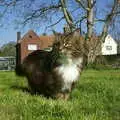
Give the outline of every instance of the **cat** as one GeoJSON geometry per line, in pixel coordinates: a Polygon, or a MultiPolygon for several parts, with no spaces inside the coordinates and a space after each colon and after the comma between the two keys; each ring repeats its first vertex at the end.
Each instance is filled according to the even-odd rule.
{"type": "Polygon", "coordinates": [[[24,60],[19,66],[20,67],[16,66],[16,74],[26,76],[28,80],[28,84],[30,88],[33,93],[39,93],[44,95],[45,96],[55,98],[59,98],[67,100],[69,97],[69,95],[74,87],[76,82],[79,80],[80,76],[81,73],[85,63],[86,63],[86,58],[87,54],[84,40],[80,36],[80,35],[76,30],[75,32],[68,34],[55,33],[55,40],[53,44],[52,51],[37,50],[28,55],[24,60]]]}

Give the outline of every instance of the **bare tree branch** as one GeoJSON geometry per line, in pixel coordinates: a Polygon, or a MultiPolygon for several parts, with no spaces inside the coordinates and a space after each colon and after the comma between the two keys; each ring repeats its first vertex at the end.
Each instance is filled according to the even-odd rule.
{"type": "Polygon", "coordinates": [[[82,3],[81,0],[75,0],[78,4],[79,2],[79,4],[84,10],[88,11],[89,9],[90,8],[86,8],[82,3]]]}
{"type": "Polygon", "coordinates": [[[104,43],[105,38],[107,35],[108,30],[109,26],[112,21],[113,18],[115,14],[115,12],[117,8],[118,0],[114,0],[114,3],[111,11],[106,17],[104,27],[103,25],[103,30],[101,35],[101,39],[104,43]]]}
{"type": "Polygon", "coordinates": [[[82,23],[87,17],[88,16],[85,16],[81,17],[81,19],[77,21],[76,22],[75,24],[79,23],[80,34],[82,35],[82,23]]]}
{"type": "Polygon", "coordinates": [[[46,29],[56,25],[60,22],[62,22],[60,21],[64,19],[64,17],[61,17],[59,20],[52,24],[46,27],[46,29]]]}
{"type": "Polygon", "coordinates": [[[70,13],[71,12],[68,12],[66,5],[66,1],[64,0],[60,0],[60,1],[62,8],[63,13],[67,23],[69,25],[71,32],[73,30],[75,25],[74,24],[73,19],[70,13]]]}
{"type": "Polygon", "coordinates": [[[90,38],[91,37],[93,32],[94,18],[94,13],[93,8],[94,0],[88,0],[88,6],[89,10],[87,12],[87,37],[90,38]]]}
{"type": "Polygon", "coordinates": [[[60,5],[54,5],[46,7],[45,7],[38,9],[34,10],[29,16],[27,16],[23,22],[23,24],[25,24],[30,20],[37,18],[43,15],[45,15],[45,12],[49,11],[50,9],[50,11],[58,9],[62,6],[60,5]]]}
{"type": "Polygon", "coordinates": [[[10,6],[14,6],[16,3],[16,1],[14,0],[15,1],[6,2],[3,0],[0,1],[0,6],[3,6],[4,8],[4,9],[1,14],[0,17],[2,18],[5,14],[10,6]]]}

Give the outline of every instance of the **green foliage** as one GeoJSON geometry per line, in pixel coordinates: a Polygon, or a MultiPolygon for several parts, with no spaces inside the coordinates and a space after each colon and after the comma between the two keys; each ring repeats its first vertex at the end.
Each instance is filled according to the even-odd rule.
{"type": "Polygon", "coordinates": [[[108,69],[112,69],[110,68],[119,69],[120,67],[120,55],[106,55],[104,56],[97,56],[97,57],[94,63],[89,64],[88,63],[87,68],[93,69],[102,70],[105,69],[103,70],[108,69]]]}
{"type": "Polygon", "coordinates": [[[48,99],[42,96],[36,95],[31,95],[26,88],[27,88],[27,83],[25,78],[21,77],[16,77],[14,73],[15,72],[0,72],[0,120],[119,120],[120,118],[120,88],[119,90],[120,82],[120,70],[105,70],[101,71],[91,70],[85,70],[82,75],[80,80],[77,84],[71,95],[70,100],[66,101],[60,100],[54,100],[50,98],[48,99]]]}
{"type": "Polygon", "coordinates": [[[100,70],[104,70],[113,69],[111,68],[113,67],[102,64],[90,63],[92,64],[88,64],[86,68],[89,69],[100,70]]]}
{"type": "Polygon", "coordinates": [[[16,48],[15,47],[16,43],[14,42],[10,42],[8,43],[3,45],[0,49],[0,56],[16,56],[16,48]]]}

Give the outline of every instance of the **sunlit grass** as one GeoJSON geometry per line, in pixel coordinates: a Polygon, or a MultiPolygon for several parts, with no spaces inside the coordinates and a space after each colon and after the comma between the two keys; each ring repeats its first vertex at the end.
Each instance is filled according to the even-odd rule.
{"type": "Polygon", "coordinates": [[[0,72],[0,120],[120,120],[120,70],[103,70],[98,71],[92,70],[85,70],[82,75],[79,82],[76,86],[76,87],[71,94],[71,96],[69,100],[68,101],[48,99],[42,96],[36,95],[32,95],[27,91],[26,86],[27,88],[27,83],[25,78],[23,78],[15,76],[14,72],[0,72]]]}

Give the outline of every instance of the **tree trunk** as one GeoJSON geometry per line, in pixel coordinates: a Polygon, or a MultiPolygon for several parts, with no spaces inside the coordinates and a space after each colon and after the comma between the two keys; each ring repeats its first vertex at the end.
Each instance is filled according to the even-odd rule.
{"type": "Polygon", "coordinates": [[[72,32],[75,26],[73,22],[73,21],[72,17],[70,13],[67,9],[66,4],[66,0],[60,0],[60,1],[62,8],[63,13],[66,20],[67,24],[69,27],[71,32],[72,32]]]}
{"type": "Polygon", "coordinates": [[[94,0],[88,0],[88,4],[87,17],[87,37],[90,38],[92,37],[93,31],[94,19],[94,15],[93,6],[94,0]]]}
{"type": "Polygon", "coordinates": [[[109,26],[112,21],[114,15],[114,11],[115,12],[117,8],[117,4],[119,4],[119,0],[114,0],[114,3],[111,11],[106,17],[105,23],[103,27],[103,32],[102,30],[101,38],[102,42],[104,42],[108,32],[109,26]]]}
{"type": "Polygon", "coordinates": [[[89,39],[92,39],[93,32],[94,18],[94,13],[93,6],[94,0],[88,0],[88,4],[87,17],[87,39],[89,42],[89,46],[88,59],[88,64],[93,63],[95,59],[96,56],[93,50],[94,50],[93,46],[94,48],[93,44],[91,47],[91,40],[89,39]]]}

